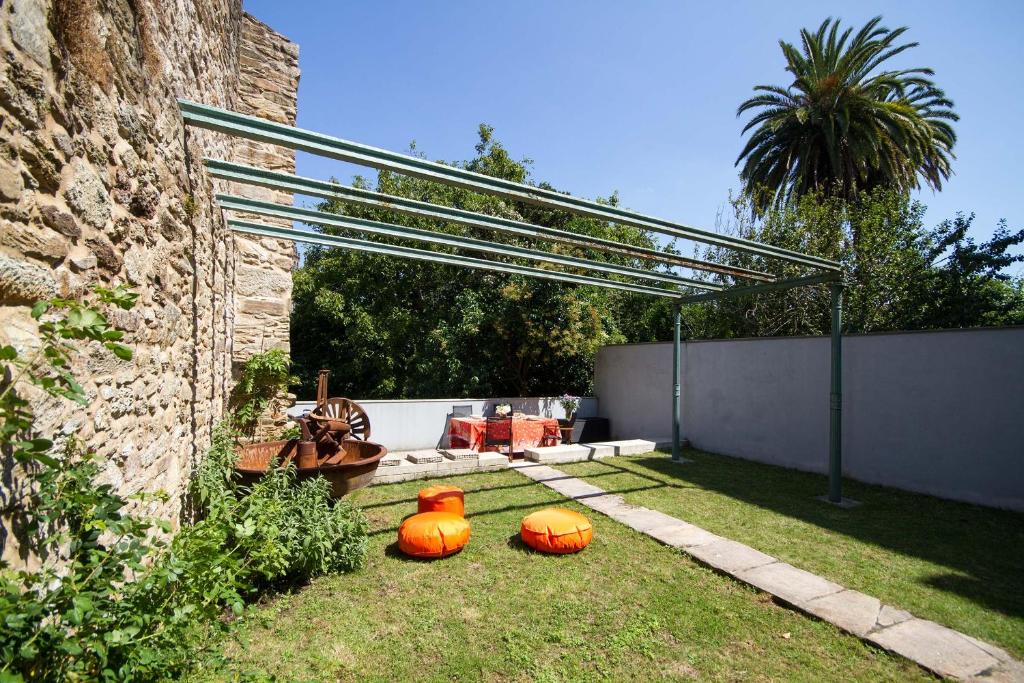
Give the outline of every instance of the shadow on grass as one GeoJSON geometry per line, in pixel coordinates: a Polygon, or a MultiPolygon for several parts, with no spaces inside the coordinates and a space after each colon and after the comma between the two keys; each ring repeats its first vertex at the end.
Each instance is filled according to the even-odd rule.
{"type": "Polygon", "coordinates": [[[667,487],[704,489],[875,545],[952,569],[952,573],[935,575],[918,581],[929,586],[961,597],[1012,617],[1024,617],[1024,592],[1021,588],[1024,571],[1024,514],[988,508],[848,480],[844,480],[844,494],[864,503],[854,509],[839,509],[815,499],[827,490],[826,476],[691,450],[685,454],[693,463],[678,465],[664,457],[648,456],[628,459],[622,466],[604,459],[594,464],[609,470],[583,478],[589,480],[595,476],[630,475],[667,487]]]}
{"type": "Polygon", "coordinates": [[[457,555],[462,552],[462,549],[444,557],[415,557],[404,553],[400,550],[397,540],[387,545],[384,550],[384,555],[388,557],[411,563],[430,563],[444,560],[457,555]]]}
{"type": "Polygon", "coordinates": [[[529,555],[540,555],[540,553],[526,545],[522,540],[520,535],[518,532],[511,535],[507,540],[507,544],[510,549],[529,555]]]}

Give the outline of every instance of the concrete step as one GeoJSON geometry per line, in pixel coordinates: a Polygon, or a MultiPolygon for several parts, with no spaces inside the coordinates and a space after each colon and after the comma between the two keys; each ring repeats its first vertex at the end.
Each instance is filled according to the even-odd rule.
{"type": "Polygon", "coordinates": [[[585,444],[586,446],[595,447],[611,447],[614,455],[618,456],[643,454],[651,452],[656,449],[656,442],[639,439],[633,439],[631,440],[626,440],[602,442],[585,444]]]}
{"type": "Polygon", "coordinates": [[[562,445],[524,449],[524,458],[529,461],[546,464],[554,464],[583,461],[615,456],[613,447],[609,445],[573,444],[564,444],[562,445]]]}

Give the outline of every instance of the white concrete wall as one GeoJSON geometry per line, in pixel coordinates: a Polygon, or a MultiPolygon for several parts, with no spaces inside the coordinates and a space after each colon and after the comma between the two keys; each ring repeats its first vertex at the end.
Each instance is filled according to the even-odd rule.
{"type": "MultiPolygon", "coordinates": [[[[845,336],[844,341],[843,451],[844,473],[853,479],[987,505],[1024,511],[1024,327],[845,336]]],[[[828,450],[829,339],[824,337],[755,339],[689,342],[684,345],[682,363],[683,436],[704,450],[815,472],[827,472],[828,450]]],[[[597,356],[595,384],[602,415],[610,418],[614,438],[646,438],[661,442],[671,439],[671,343],[604,347],[597,356]]]]}
{"type": "MultiPolygon", "coordinates": [[[[493,404],[508,403],[517,411],[563,419],[565,415],[556,397],[519,398],[388,400],[356,400],[366,411],[371,423],[371,440],[382,444],[392,451],[421,449],[447,446],[448,417],[456,405],[472,405],[472,413],[490,414],[493,404]]],[[[597,416],[597,400],[591,397],[583,397],[578,413],[579,417],[597,416]]],[[[288,411],[291,416],[313,408],[314,402],[299,402],[288,411]]]]}

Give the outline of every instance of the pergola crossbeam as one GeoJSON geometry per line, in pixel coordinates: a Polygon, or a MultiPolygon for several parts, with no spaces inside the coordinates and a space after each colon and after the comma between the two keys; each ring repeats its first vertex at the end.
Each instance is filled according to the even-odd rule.
{"type": "Polygon", "coordinates": [[[222,209],[253,213],[263,216],[293,220],[390,237],[406,239],[499,255],[533,260],[616,275],[646,279],[711,291],[723,290],[723,286],[674,275],[516,246],[375,221],[241,197],[233,195],[217,194],[217,200],[222,209]]]}
{"type": "Polygon", "coordinates": [[[711,292],[681,296],[677,303],[684,304],[706,302],[744,296],[752,296],[771,291],[778,291],[813,285],[841,282],[842,274],[830,272],[783,280],[764,284],[726,288],[716,292],[711,292]]]}
{"type": "Polygon", "coordinates": [[[233,231],[324,246],[347,248],[356,251],[445,264],[461,267],[528,276],[535,278],[614,289],[630,292],[673,298],[678,297],[678,292],[664,289],[526,266],[428,250],[331,235],[301,231],[289,228],[235,219],[230,219],[227,224],[233,231]]]}
{"type": "Polygon", "coordinates": [[[582,249],[595,250],[741,278],[769,282],[776,280],[773,275],[761,271],[711,262],[618,242],[608,239],[523,222],[376,192],[369,190],[221,160],[208,158],[204,161],[212,176],[224,180],[263,187],[283,192],[340,201],[350,204],[390,210],[414,216],[446,221],[466,226],[574,246],[582,249]]]}
{"type": "Polygon", "coordinates": [[[680,224],[551,190],[484,175],[463,169],[271,121],[185,100],[178,101],[184,119],[188,124],[256,141],[264,142],[361,165],[402,174],[555,209],[570,211],[580,215],[636,227],[670,236],[728,248],[749,254],[775,258],[795,264],[838,272],[840,265],[836,262],[783,248],[680,224]]]}

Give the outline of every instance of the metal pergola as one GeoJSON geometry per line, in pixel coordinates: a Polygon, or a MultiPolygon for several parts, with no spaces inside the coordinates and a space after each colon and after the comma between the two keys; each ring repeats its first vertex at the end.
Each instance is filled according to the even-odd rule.
{"type": "Polygon", "coordinates": [[[845,285],[839,263],[784,248],[701,229],[547,189],[509,181],[287,125],[181,99],[178,104],[186,124],[253,141],[262,142],[530,204],[767,258],[805,268],[805,276],[780,280],[769,273],[677,255],[577,233],[376,192],[364,189],[211,158],[203,160],[211,176],[219,179],[366,207],[382,208],[415,217],[432,219],[492,232],[581,248],[656,263],[669,268],[656,271],[632,266],[314,210],[226,194],[217,194],[217,203],[226,211],[338,228],[357,233],[448,247],[481,255],[519,259],[548,265],[543,268],[507,261],[456,254],[365,239],[311,232],[230,217],[227,225],[236,232],[411,259],[670,298],[674,300],[672,460],[681,461],[681,402],[680,379],[682,305],[828,283],[832,303],[829,476],[828,502],[841,504],[841,352],[842,300],[845,285]],[[740,283],[729,286],[682,276],[669,269],[677,267],[713,273],[740,283]]]}

